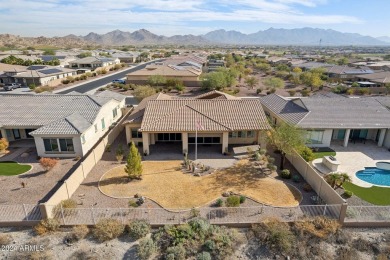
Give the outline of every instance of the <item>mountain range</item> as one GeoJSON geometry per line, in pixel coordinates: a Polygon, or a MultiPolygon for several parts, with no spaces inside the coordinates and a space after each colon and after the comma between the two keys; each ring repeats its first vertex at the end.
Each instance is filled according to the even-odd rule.
{"type": "Polygon", "coordinates": [[[116,46],[125,45],[197,45],[201,46],[210,45],[284,45],[341,46],[345,45],[366,46],[383,46],[390,45],[390,37],[380,37],[376,38],[355,33],[344,33],[329,29],[304,28],[294,29],[279,29],[271,28],[269,29],[250,34],[246,34],[236,31],[217,30],[201,35],[175,35],[169,37],[152,33],[148,30],[142,29],[132,32],[128,32],[116,30],[103,34],[99,34],[92,32],[84,36],[69,35],[62,37],[24,37],[7,34],[0,34],[0,46],[14,45],[18,47],[34,46],[38,44],[43,45],[54,45],[60,47],[83,47],[89,45],[116,46]]]}

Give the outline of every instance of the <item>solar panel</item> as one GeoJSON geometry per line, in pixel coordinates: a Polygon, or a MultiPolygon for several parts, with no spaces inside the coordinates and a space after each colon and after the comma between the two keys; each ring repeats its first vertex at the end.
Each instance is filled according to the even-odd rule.
{"type": "Polygon", "coordinates": [[[48,66],[42,65],[32,65],[34,66],[30,66],[26,69],[31,70],[40,70],[45,68],[48,66]]]}
{"type": "Polygon", "coordinates": [[[41,73],[46,74],[51,74],[58,73],[62,72],[62,70],[56,69],[47,69],[45,70],[38,71],[41,73]]]}

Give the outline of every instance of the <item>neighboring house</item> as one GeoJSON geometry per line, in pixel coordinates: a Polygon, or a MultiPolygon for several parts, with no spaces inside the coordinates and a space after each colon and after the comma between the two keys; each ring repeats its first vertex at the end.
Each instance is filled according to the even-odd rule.
{"type": "Polygon", "coordinates": [[[373,140],[380,146],[390,147],[390,110],[383,104],[390,104],[390,98],[383,98],[380,100],[374,97],[358,98],[350,98],[341,96],[335,97],[332,95],[321,95],[317,97],[303,98],[294,98],[288,99],[275,94],[271,94],[260,98],[260,101],[266,114],[270,119],[273,124],[279,124],[283,121],[306,130],[307,145],[313,147],[328,147],[335,142],[340,143],[346,147],[350,141],[356,142],[358,141],[373,140]]]}
{"type": "Polygon", "coordinates": [[[18,68],[10,69],[5,69],[0,76],[0,83],[11,83],[15,82],[20,84],[26,86],[33,84],[37,86],[42,85],[50,85],[54,86],[59,84],[63,78],[70,76],[76,75],[76,71],[72,69],[65,68],[52,66],[42,65],[32,65],[34,66],[24,67],[19,66],[18,68]]]}
{"type": "Polygon", "coordinates": [[[176,152],[188,152],[188,146],[195,144],[195,136],[197,130],[197,142],[200,144],[213,145],[221,145],[221,153],[225,152],[229,144],[261,144],[261,147],[265,147],[265,130],[271,129],[260,103],[256,100],[245,99],[241,99],[216,91],[212,91],[205,94],[191,98],[177,98],[160,93],[147,98],[142,101],[128,117],[125,122],[127,142],[133,141],[137,144],[142,145],[144,154],[149,154],[154,144],[160,142],[181,143],[182,150],[176,152]]]}
{"type": "Polygon", "coordinates": [[[122,115],[122,109],[125,105],[125,96],[105,90],[97,95],[86,95],[75,92],[65,95],[56,94],[38,95],[16,95],[6,94],[0,95],[0,137],[6,138],[12,146],[12,141],[23,139],[34,139],[38,155],[42,157],[73,157],[85,155],[109,129],[111,125],[119,121],[122,115]]]}
{"type": "Polygon", "coordinates": [[[207,61],[207,72],[212,72],[218,70],[219,68],[224,67],[226,66],[226,62],[223,60],[211,59],[207,61]]]}
{"type": "Polygon", "coordinates": [[[373,83],[373,85],[371,86],[378,87],[385,87],[385,85],[390,83],[390,71],[381,71],[383,72],[379,72],[366,75],[360,75],[356,76],[357,81],[367,81],[373,83]]]}
{"type": "Polygon", "coordinates": [[[125,63],[134,63],[136,62],[138,58],[140,53],[136,52],[114,52],[110,54],[112,55],[111,56],[120,60],[120,62],[125,63]]]}
{"type": "Polygon", "coordinates": [[[93,56],[95,57],[87,57],[69,62],[69,67],[75,69],[84,69],[95,70],[96,68],[109,66],[112,65],[119,64],[120,62],[121,61],[117,58],[113,58],[99,57],[93,56]]]}
{"type": "Polygon", "coordinates": [[[49,62],[56,59],[59,60],[60,64],[59,66],[64,67],[69,67],[69,62],[73,61],[77,59],[75,56],[61,55],[43,55],[39,58],[45,62],[49,62]]]}
{"type": "Polygon", "coordinates": [[[149,77],[155,75],[159,75],[163,76],[168,79],[178,79],[182,81],[185,86],[189,87],[193,87],[200,86],[201,82],[198,77],[201,75],[201,71],[197,69],[189,67],[173,65],[167,65],[163,62],[159,62],[154,64],[148,65],[144,68],[127,74],[127,82],[137,84],[147,84],[149,77]]]}

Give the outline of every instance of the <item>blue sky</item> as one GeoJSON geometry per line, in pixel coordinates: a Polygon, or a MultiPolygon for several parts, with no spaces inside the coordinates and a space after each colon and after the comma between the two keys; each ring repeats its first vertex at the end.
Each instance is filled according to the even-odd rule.
{"type": "Polygon", "coordinates": [[[41,1],[23,0],[0,0],[0,33],[7,33],[25,36],[63,36],[68,34],[85,35],[90,32],[104,33],[117,29],[125,31],[132,31],[140,29],[146,29],[154,33],[169,36],[176,34],[203,34],[216,29],[236,30],[245,33],[252,33],[272,27],[277,28],[298,28],[307,27],[322,28],[373,36],[390,36],[390,16],[388,12],[390,8],[390,0],[220,0],[216,1],[204,0],[79,0],[45,0],[41,1]]]}

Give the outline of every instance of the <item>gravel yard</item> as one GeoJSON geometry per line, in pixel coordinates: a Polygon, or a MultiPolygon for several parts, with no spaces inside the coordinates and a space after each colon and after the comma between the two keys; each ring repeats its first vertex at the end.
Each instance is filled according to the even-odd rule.
{"type": "Polygon", "coordinates": [[[60,159],[57,164],[53,169],[46,173],[37,160],[36,149],[31,148],[27,151],[28,155],[20,155],[14,160],[22,164],[28,164],[32,165],[32,169],[28,172],[23,174],[12,176],[0,176],[0,188],[2,195],[0,198],[0,204],[37,204],[57,183],[76,162],[71,159],[60,159]],[[26,187],[23,188],[23,182],[26,187]]]}

